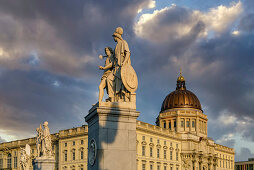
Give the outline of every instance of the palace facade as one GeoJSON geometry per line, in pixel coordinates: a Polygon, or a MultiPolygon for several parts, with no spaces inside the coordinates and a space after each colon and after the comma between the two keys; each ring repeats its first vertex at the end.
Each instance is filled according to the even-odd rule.
{"type": "MultiPolygon", "coordinates": [[[[165,99],[162,104],[161,110],[156,120],[156,125],[149,124],[141,121],[137,121],[136,133],[137,133],[136,147],[137,151],[136,158],[138,170],[225,170],[234,169],[234,149],[217,144],[213,140],[207,136],[207,125],[208,121],[207,116],[203,111],[201,105],[197,96],[186,88],[184,76],[180,75],[177,80],[176,90],[170,93],[165,99]]],[[[84,126],[60,131],[56,134],[52,134],[53,148],[56,161],[56,170],[87,170],[87,164],[88,132],[88,128],[85,124],[84,126]]],[[[31,152],[30,169],[32,169],[32,160],[36,155],[36,137],[27,139],[3,143],[0,144],[0,170],[7,169],[19,170],[20,147],[24,147],[28,143],[31,147],[31,152]]]]}

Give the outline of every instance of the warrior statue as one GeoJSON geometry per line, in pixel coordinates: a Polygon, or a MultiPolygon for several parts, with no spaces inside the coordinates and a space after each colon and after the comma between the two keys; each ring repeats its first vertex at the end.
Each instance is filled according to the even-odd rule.
{"type": "MultiPolygon", "coordinates": [[[[137,76],[135,71],[131,65],[130,54],[131,54],[128,45],[126,41],[122,39],[123,29],[120,27],[118,27],[113,34],[114,41],[117,42],[115,49],[114,50],[112,58],[111,56],[112,68],[110,63],[109,62],[108,66],[102,67],[100,65],[100,69],[107,70],[104,68],[111,69],[113,70],[108,74],[107,82],[108,81],[113,84],[111,86],[107,84],[108,93],[110,102],[130,102],[131,100],[131,94],[135,92],[137,88],[138,84],[137,76]],[[113,94],[109,94],[112,92],[109,89],[113,91],[113,94]]],[[[99,103],[100,102],[102,101],[103,94],[101,91],[102,87],[105,87],[100,85],[99,103]]]]}
{"type": "Polygon", "coordinates": [[[25,148],[21,148],[20,159],[21,170],[29,170],[29,166],[30,154],[30,147],[27,143],[25,148]]]}
{"type": "Polygon", "coordinates": [[[38,127],[37,130],[37,139],[36,143],[37,149],[37,157],[52,157],[53,155],[52,148],[52,144],[50,132],[48,125],[48,123],[46,120],[43,125],[44,129],[41,128],[41,124],[39,129],[38,127]]]}

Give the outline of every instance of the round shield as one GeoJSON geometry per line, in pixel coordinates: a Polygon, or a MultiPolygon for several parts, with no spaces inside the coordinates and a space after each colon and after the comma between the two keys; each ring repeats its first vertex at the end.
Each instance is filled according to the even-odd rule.
{"type": "Polygon", "coordinates": [[[135,92],[138,86],[138,81],[136,73],[132,66],[129,64],[124,64],[126,65],[122,66],[121,71],[121,75],[122,81],[126,89],[131,92],[135,92]]]}

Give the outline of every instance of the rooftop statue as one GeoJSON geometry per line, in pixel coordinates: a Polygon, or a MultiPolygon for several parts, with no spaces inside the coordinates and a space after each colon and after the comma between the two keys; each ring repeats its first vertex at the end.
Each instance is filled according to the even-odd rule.
{"type": "Polygon", "coordinates": [[[138,86],[138,81],[137,76],[135,71],[131,65],[131,61],[130,56],[131,54],[127,42],[122,38],[123,30],[121,27],[118,27],[112,35],[115,42],[117,43],[113,52],[110,47],[106,47],[105,50],[106,56],[101,55],[98,57],[102,59],[106,57],[105,66],[99,66],[99,69],[104,70],[104,74],[103,74],[99,88],[99,102],[101,102],[104,94],[104,89],[106,88],[109,98],[105,101],[114,102],[132,102],[132,96],[136,90],[138,86]]]}
{"type": "Polygon", "coordinates": [[[37,133],[36,148],[37,146],[37,157],[45,157],[49,158],[53,157],[52,146],[52,144],[50,132],[47,121],[45,121],[43,125],[44,129],[43,130],[40,124],[40,127],[36,129],[37,133]]]}

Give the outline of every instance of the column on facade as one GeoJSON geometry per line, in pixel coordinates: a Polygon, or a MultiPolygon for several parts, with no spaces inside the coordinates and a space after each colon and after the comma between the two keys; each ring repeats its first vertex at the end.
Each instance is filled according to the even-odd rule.
{"type": "Polygon", "coordinates": [[[180,130],[180,119],[178,115],[178,114],[181,112],[177,111],[176,122],[176,131],[179,132],[180,130]]]}
{"type": "Polygon", "coordinates": [[[158,126],[163,127],[163,121],[164,120],[160,119],[160,125],[158,126]]]}
{"type": "Polygon", "coordinates": [[[196,132],[198,135],[199,131],[199,120],[197,116],[196,118],[196,132]]]}
{"type": "Polygon", "coordinates": [[[173,119],[169,120],[171,121],[171,130],[174,130],[174,123],[173,119]]]}

